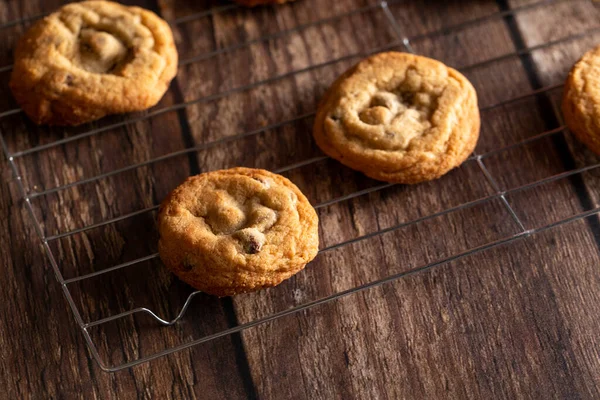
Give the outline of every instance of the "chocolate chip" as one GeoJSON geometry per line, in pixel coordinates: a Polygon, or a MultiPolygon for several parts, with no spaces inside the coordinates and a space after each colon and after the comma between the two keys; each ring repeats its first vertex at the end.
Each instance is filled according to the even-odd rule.
{"type": "Polygon", "coordinates": [[[414,105],[415,99],[415,93],[413,92],[402,92],[401,91],[400,96],[403,102],[404,103],[408,105],[414,105]]]}
{"type": "Polygon", "coordinates": [[[73,80],[73,76],[69,74],[65,75],[64,84],[68,86],[72,86],[73,80]]]}
{"type": "Polygon", "coordinates": [[[181,269],[187,272],[191,271],[193,269],[193,265],[187,260],[186,260],[182,262],[182,264],[181,269]]]}
{"type": "Polygon", "coordinates": [[[115,72],[117,68],[120,64],[119,62],[115,62],[108,68],[106,72],[107,74],[114,73],[116,73],[115,72]]]}
{"type": "Polygon", "coordinates": [[[241,246],[243,251],[247,254],[256,254],[261,251],[262,247],[265,242],[265,237],[263,233],[258,230],[254,228],[246,228],[241,230],[234,233],[233,236],[240,241],[241,246]]]}
{"type": "Polygon", "coordinates": [[[244,247],[244,251],[248,254],[256,254],[261,251],[262,245],[262,244],[258,242],[252,237],[245,243],[244,247]]]}

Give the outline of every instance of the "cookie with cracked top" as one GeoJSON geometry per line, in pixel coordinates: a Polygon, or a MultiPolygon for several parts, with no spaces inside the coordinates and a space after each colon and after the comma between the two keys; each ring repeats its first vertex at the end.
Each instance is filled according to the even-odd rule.
{"type": "Polygon", "coordinates": [[[567,78],[564,91],[562,105],[562,109],[566,124],[572,133],[591,150],[600,156],[600,45],[588,52],[574,65],[567,78]]]}
{"type": "Polygon", "coordinates": [[[176,74],[178,57],[169,25],[155,14],[139,7],[129,7],[109,1],[85,1],[66,5],[33,25],[20,39],[15,51],[15,61],[10,82],[10,87],[18,103],[29,117],[38,124],[64,125],[77,125],[98,119],[106,115],[144,110],[156,104],[164,94],[176,74]]]}
{"type": "Polygon", "coordinates": [[[276,285],[300,271],[315,257],[318,251],[318,218],[314,209],[300,190],[285,177],[261,169],[234,168],[201,174],[188,179],[171,193],[161,205],[158,217],[160,257],[165,265],[182,280],[201,291],[218,296],[227,296],[249,292],[276,285]]]}
{"type": "Polygon", "coordinates": [[[438,61],[417,55],[397,52],[388,52],[374,55],[362,61],[344,73],[327,91],[320,103],[315,120],[314,135],[317,144],[324,152],[347,166],[376,179],[390,182],[410,184],[436,179],[463,163],[475,148],[479,136],[480,118],[475,89],[462,74],[438,61]]]}

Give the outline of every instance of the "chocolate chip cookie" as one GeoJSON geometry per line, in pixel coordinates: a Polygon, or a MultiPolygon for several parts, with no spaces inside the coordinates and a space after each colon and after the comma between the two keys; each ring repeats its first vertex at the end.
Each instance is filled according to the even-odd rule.
{"type": "Polygon", "coordinates": [[[218,296],[226,296],[249,292],[276,285],[300,271],[318,253],[318,218],[314,209],[299,189],[288,179],[261,169],[235,168],[201,174],[188,179],[171,193],[161,205],[158,218],[160,256],[165,265],[182,280],[201,291],[218,296]]]}
{"type": "Polygon", "coordinates": [[[38,124],[65,125],[76,125],[98,119],[108,114],[121,113],[143,110],[155,105],[161,98],[176,74],[178,57],[170,28],[166,22],[150,11],[137,7],[129,7],[107,1],[86,1],[66,5],[33,25],[20,39],[15,52],[15,62],[10,82],[10,87],[16,100],[30,118],[38,124]]]}
{"type": "Polygon", "coordinates": [[[436,179],[462,163],[474,150],[479,136],[480,120],[475,89],[462,74],[438,61],[424,57],[398,52],[388,52],[375,55],[360,62],[341,76],[326,93],[319,106],[314,125],[314,136],[318,145],[325,153],[346,165],[376,179],[391,182],[410,184],[436,179]]]}
{"type": "Polygon", "coordinates": [[[572,133],[591,150],[600,155],[600,46],[585,54],[573,67],[566,81],[563,98],[562,109],[566,124],[572,133]]]}

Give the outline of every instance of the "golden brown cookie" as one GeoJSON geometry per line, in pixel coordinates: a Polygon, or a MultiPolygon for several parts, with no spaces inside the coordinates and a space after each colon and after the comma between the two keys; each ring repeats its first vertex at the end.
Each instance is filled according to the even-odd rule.
{"type": "Polygon", "coordinates": [[[34,122],[41,124],[64,125],[76,125],[98,119],[108,114],[121,113],[143,110],[155,105],[162,97],[177,72],[177,53],[170,28],[166,22],[150,11],[135,7],[129,7],[107,1],[86,1],[67,5],[34,24],[20,39],[15,52],[15,62],[10,82],[10,86],[18,103],[34,122]]]}
{"type": "Polygon", "coordinates": [[[277,4],[281,4],[289,2],[296,1],[297,0],[233,0],[236,2],[242,5],[251,7],[260,5],[277,4]]]}
{"type": "Polygon", "coordinates": [[[475,89],[465,77],[457,71],[435,60],[406,53],[389,52],[375,55],[362,61],[342,75],[329,89],[320,103],[314,124],[314,136],[317,143],[324,152],[344,164],[373,178],[385,181],[410,184],[435,179],[461,164],[474,150],[479,136],[480,120],[475,89]]]}
{"type": "Polygon", "coordinates": [[[276,285],[300,271],[318,253],[318,218],[314,209],[299,189],[287,179],[279,175],[260,169],[234,168],[201,174],[190,178],[171,193],[162,204],[158,216],[160,257],[166,266],[182,280],[201,291],[218,296],[226,296],[249,292],[276,285]]]}
{"type": "Polygon", "coordinates": [[[585,54],[573,67],[566,81],[563,98],[562,109],[566,124],[572,133],[591,150],[600,155],[600,46],[585,54]]]}

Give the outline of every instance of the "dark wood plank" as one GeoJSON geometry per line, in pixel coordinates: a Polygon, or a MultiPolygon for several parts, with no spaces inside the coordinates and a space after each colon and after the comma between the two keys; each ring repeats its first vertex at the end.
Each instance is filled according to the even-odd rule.
{"type": "MultiPolygon", "coordinates": [[[[40,206],[46,231],[52,234],[87,225],[155,204],[187,174],[197,171],[244,165],[274,169],[320,154],[309,135],[297,135],[310,130],[312,119],[304,118],[279,129],[269,130],[248,138],[192,154],[192,159],[186,155],[56,193],[35,201],[36,206],[40,206]],[[127,200],[106,198],[110,190],[127,184],[131,186],[127,194],[127,200]],[[167,169],[183,175],[178,179],[171,176],[158,177],[159,171],[167,169]],[[92,219],[82,220],[79,215],[92,219]]],[[[298,116],[298,106],[313,111],[322,86],[309,87],[304,85],[325,71],[330,78],[349,65],[345,60],[300,74],[294,74],[270,84],[232,94],[201,105],[206,111],[219,110],[205,130],[196,124],[192,112],[201,108],[195,105],[186,111],[194,142],[185,145],[198,145],[235,134],[231,127],[238,125],[241,133],[264,126],[266,118],[277,121],[298,116]],[[285,101],[259,102],[263,114],[247,108],[258,104],[247,100],[264,95],[266,88],[277,94],[285,101]],[[243,110],[235,119],[220,110],[243,110]],[[286,109],[279,106],[294,103],[299,105],[286,109]],[[281,90],[286,85],[293,89],[288,92],[281,90]],[[244,117],[258,115],[256,120],[244,117]]],[[[174,281],[157,263],[145,263],[70,286],[86,321],[94,320],[142,306],[152,309],[166,317],[172,318],[182,306],[190,289],[174,281]],[[147,280],[139,281],[140,274],[147,275],[147,280]]],[[[57,247],[62,271],[70,277],[99,270],[152,252],[155,248],[153,220],[145,216],[142,220],[148,225],[144,227],[128,222],[124,228],[107,227],[98,233],[87,232],[76,238],[67,238],[57,247]],[[128,235],[139,235],[140,230],[149,234],[132,243],[128,235]]],[[[206,319],[210,326],[199,324],[178,325],[176,329],[160,332],[142,329],[144,333],[117,327],[108,333],[104,331],[96,334],[106,346],[102,346],[111,362],[118,363],[135,359],[202,336],[224,330],[227,326],[218,323],[221,302],[210,298],[194,303],[198,311],[189,315],[211,315],[206,319]],[[127,343],[127,332],[134,334],[139,349],[116,354],[109,351],[108,344],[114,345],[115,340],[107,335],[112,335],[127,343]]],[[[288,172],[303,177],[307,193],[311,175],[335,175],[343,185],[332,185],[337,191],[313,192],[312,200],[316,203],[329,200],[378,183],[346,169],[332,174],[340,166],[330,160],[288,172]]],[[[167,143],[173,133],[163,132],[144,122],[139,129],[147,132],[136,137],[126,132],[138,155],[153,142],[140,140],[150,136],[155,143],[161,136],[167,143]]],[[[64,145],[85,161],[86,139],[64,145]]],[[[282,58],[279,76],[299,69],[282,58]]],[[[357,45],[349,41],[349,47],[353,52],[369,50],[365,43],[357,45]]],[[[35,155],[36,158],[57,157],[55,148],[35,155]]],[[[253,84],[252,77],[242,77],[234,86],[253,84]]],[[[386,43],[392,40],[386,24],[381,26],[385,29],[382,39],[386,43]]],[[[291,38],[285,39],[291,43],[306,32],[290,32],[291,38]]],[[[43,182],[56,182],[56,173],[49,171],[50,178],[42,177],[43,182]]],[[[312,65],[309,58],[300,63],[300,69],[312,65]]],[[[75,159],[68,163],[73,171],[79,167],[75,159]]],[[[350,26],[346,16],[335,23],[350,26]]],[[[23,158],[20,165],[26,170],[31,164],[23,158]]],[[[69,176],[60,183],[73,183],[73,176],[69,176]]],[[[379,10],[378,20],[371,23],[382,22],[386,22],[379,10]]],[[[227,87],[216,86],[221,94],[227,87]]],[[[128,149],[122,149],[123,157],[127,157],[128,149]]],[[[321,29],[338,30],[336,26],[321,29]]],[[[157,118],[168,118],[166,113],[157,118]]]]}
{"type": "MultiPolygon", "coordinates": [[[[597,19],[599,10],[589,1],[559,2],[521,12],[514,19],[515,32],[524,47],[539,46],[543,47],[523,56],[523,61],[528,64],[530,79],[536,88],[561,85],[574,62],[589,48],[594,45],[600,36],[593,29],[598,27],[597,19]],[[559,24],[565,29],[551,29],[559,24]],[[548,47],[543,44],[560,41],[548,47]]],[[[502,187],[510,189],[578,169],[598,164],[600,160],[575,140],[570,132],[558,132],[539,138],[526,145],[500,152],[484,161],[502,187]],[[530,171],[526,174],[519,174],[514,171],[530,171]]],[[[528,227],[538,227],[598,207],[598,171],[594,169],[584,173],[553,181],[525,191],[509,195],[509,199],[528,227]]],[[[539,95],[528,109],[538,108],[537,119],[540,123],[530,131],[537,134],[560,127],[563,123],[560,108],[562,88],[539,95]]],[[[511,1],[510,5],[517,7],[527,3],[520,1],[511,1]]]]}
{"type": "MultiPolygon", "coordinates": [[[[325,318],[318,321],[299,322],[299,318],[290,318],[288,323],[281,320],[257,334],[244,333],[250,367],[261,394],[268,398],[285,389],[286,396],[300,398],[363,397],[374,392],[383,397],[397,398],[416,393],[416,397],[442,397],[443,392],[433,377],[447,369],[456,371],[449,361],[436,354],[439,348],[431,349],[431,359],[415,356],[411,371],[430,368],[429,375],[420,382],[404,371],[405,354],[411,351],[405,344],[391,350],[384,345],[389,339],[381,325],[387,325],[388,335],[402,335],[400,325],[404,324],[404,313],[385,311],[394,300],[380,295],[367,309],[360,298],[347,300],[348,310],[333,309],[313,312],[325,318]],[[280,362],[274,369],[283,372],[264,376],[269,362],[265,356],[265,340],[272,332],[276,338],[290,337],[297,346],[290,350],[281,342],[269,345],[281,350],[276,357],[280,362]],[[400,382],[386,380],[381,371],[388,377],[405,376],[400,382]],[[353,357],[358,368],[348,377],[353,357]],[[354,336],[357,323],[360,327],[360,340],[354,336]],[[373,315],[367,323],[358,315],[373,315]],[[417,386],[405,384],[408,379],[416,380],[417,386]],[[344,335],[353,336],[347,344],[343,339],[344,335]],[[291,382],[305,382],[294,387],[291,382]],[[309,356],[319,361],[306,361],[309,356]]],[[[427,264],[516,233],[516,228],[500,206],[491,203],[488,210],[478,207],[449,214],[445,217],[422,222],[389,234],[319,256],[309,269],[276,289],[234,299],[239,319],[247,321],[333,294],[427,264]],[[484,220],[483,215],[496,214],[499,220],[484,220]]],[[[411,44],[417,52],[437,58],[464,70],[477,88],[482,106],[491,105],[536,89],[521,58],[515,53],[518,48],[512,41],[510,27],[501,15],[449,32],[436,33],[435,13],[419,31],[420,19],[410,15],[412,5],[400,4],[390,6],[393,14],[399,16],[404,32],[417,32],[411,44]],[[496,57],[502,61],[486,64],[479,63],[496,57]]],[[[344,213],[342,206],[322,215],[322,235],[325,246],[387,227],[388,215],[394,215],[393,222],[410,220],[412,195],[421,199],[420,186],[389,194],[390,203],[382,203],[371,196],[365,204],[358,200],[351,202],[352,208],[344,213]]],[[[549,129],[543,117],[544,111],[535,98],[532,107],[522,107],[532,99],[483,112],[484,126],[478,151],[485,153],[501,146],[511,145],[549,129]]],[[[456,382],[454,396],[486,397],[495,393],[509,397],[520,392],[510,386],[513,382],[490,384],[481,374],[465,388],[456,382]]],[[[553,164],[547,161],[545,169],[528,169],[516,163],[519,157],[494,164],[514,169],[511,175],[530,181],[539,173],[545,178],[553,164]]],[[[463,8],[452,8],[455,14],[449,18],[458,24],[481,12],[484,2],[462,3],[463,8]]],[[[530,152],[530,159],[540,153],[549,160],[558,157],[558,150],[552,145],[530,152]]],[[[444,209],[443,198],[433,196],[433,209],[444,209]]],[[[463,181],[472,188],[483,176],[474,175],[463,181]]],[[[578,199],[572,185],[564,192],[568,199],[578,199]]],[[[473,320],[489,315],[488,311],[480,310],[470,316],[473,320]]],[[[458,360],[470,356],[457,349],[454,355],[458,360]]],[[[548,213],[553,217],[573,215],[557,211],[548,213]]],[[[466,371],[458,377],[454,374],[446,379],[467,379],[466,371]]],[[[549,386],[552,378],[551,373],[540,378],[549,386]]],[[[489,12],[499,11],[495,2],[489,2],[489,12]]],[[[421,321],[421,312],[413,310],[412,318],[421,321]]],[[[450,197],[464,190],[446,191],[441,191],[450,197]]],[[[440,25],[449,17],[444,13],[439,14],[440,25]]],[[[562,388],[554,385],[551,392],[559,394],[562,388]]],[[[314,189],[321,193],[327,188],[318,186],[314,189]]],[[[414,340],[428,340],[422,334],[414,340]]],[[[530,203],[524,210],[533,208],[530,203]]]]}
{"type": "MultiPolygon", "coordinates": [[[[254,375],[259,395],[265,398],[323,399],[328,398],[580,398],[591,399],[599,396],[599,337],[600,320],[593,311],[600,298],[598,266],[600,259],[594,238],[582,220],[535,236],[506,247],[501,247],[361,293],[244,332],[250,364],[263,366],[264,373],[254,375]]],[[[397,246],[386,249],[402,259],[405,253],[397,246]]],[[[358,260],[346,260],[350,265],[358,260]]]]}
{"type": "MultiPolygon", "coordinates": [[[[140,397],[177,398],[194,398],[196,393],[216,397],[246,398],[249,394],[245,381],[245,366],[237,362],[241,348],[235,337],[230,336],[188,352],[164,359],[153,365],[111,375],[104,373],[88,356],[81,333],[65,303],[59,286],[55,283],[39,249],[39,242],[29,223],[26,231],[20,231],[25,215],[22,202],[16,202],[13,183],[11,201],[1,214],[16,213],[22,218],[10,225],[11,233],[2,232],[1,236],[15,239],[6,243],[7,254],[27,254],[24,249],[36,250],[38,262],[31,259],[13,263],[21,266],[15,279],[26,287],[16,298],[22,305],[18,307],[11,303],[12,312],[23,315],[23,321],[15,320],[28,333],[14,338],[16,343],[7,346],[14,373],[6,374],[8,391],[15,398],[39,393],[43,397],[128,397],[137,393],[140,397]],[[63,340],[70,344],[67,348],[60,345],[63,340]],[[49,354],[45,348],[57,349],[49,354]],[[41,360],[36,354],[47,354],[41,360]]],[[[184,140],[177,113],[170,113],[108,131],[104,135],[81,140],[17,161],[25,185],[30,192],[69,182],[153,157],[153,149],[168,152],[179,149],[184,140]]],[[[63,214],[64,206],[69,207],[69,201],[49,204],[42,198],[39,204],[46,209],[33,205],[39,213],[45,233],[49,234],[93,221],[85,202],[77,202],[76,198],[82,195],[95,199],[100,206],[98,219],[124,207],[139,207],[157,203],[154,175],[149,168],[136,174],[136,184],[128,187],[126,179],[117,180],[113,186],[105,184],[78,191],[70,200],[77,204],[75,214],[63,214]]],[[[105,305],[89,303],[106,294],[108,304],[131,304],[137,293],[152,293],[157,302],[149,305],[159,312],[182,306],[174,297],[168,295],[172,277],[145,273],[146,281],[137,280],[143,286],[127,287],[118,292],[111,291],[119,278],[105,285],[96,285],[83,295],[83,303],[78,303],[84,319],[90,321],[102,315],[105,305]]],[[[36,128],[19,115],[3,121],[5,137],[11,150],[16,151],[71,136],[91,128],[125,120],[122,116],[111,118],[75,130],[36,128]]],[[[105,351],[104,341],[97,341],[104,362],[110,366],[123,354],[138,357],[146,349],[141,343],[145,339],[155,348],[170,348],[169,340],[154,324],[143,331],[151,335],[129,336],[133,329],[111,331],[111,348],[105,351]]],[[[95,243],[83,239],[57,251],[58,263],[65,269],[65,254],[83,254],[92,261],[97,253],[120,254],[127,251],[129,239],[123,231],[113,231],[95,243]]],[[[211,320],[186,326],[185,335],[201,334],[204,326],[218,326],[226,330],[232,322],[226,305],[212,299],[211,320]]],[[[162,177],[162,183],[178,181],[190,174],[188,159],[172,160],[162,177]]],[[[176,100],[170,92],[158,107],[173,105],[176,100]]],[[[148,248],[148,239],[133,243],[137,251],[148,248]]],[[[69,265],[71,277],[80,274],[77,263],[69,265]]],[[[3,338],[11,338],[8,329],[16,329],[7,324],[3,338]]]]}
{"type": "MultiPolygon", "coordinates": [[[[173,327],[161,328],[149,317],[141,314],[89,329],[102,358],[111,365],[131,361],[315,300],[433,263],[519,233],[519,228],[499,199],[482,200],[496,193],[473,160],[438,181],[411,187],[394,186],[348,200],[335,200],[363,189],[377,189],[381,184],[327,159],[294,165],[323,155],[311,139],[312,114],[323,91],[341,72],[374,48],[405,49],[375,0],[300,1],[280,7],[270,6],[248,10],[219,1],[127,1],[151,8],[171,20],[225,5],[222,11],[172,23],[182,62],[177,80],[149,118],[143,113],[111,117],[74,129],[35,128],[21,114],[0,119],[0,128],[13,153],[74,137],[73,141],[16,159],[26,189],[31,193],[71,184],[77,185],[32,200],[46,235],[57,235],[154,206],[189,174],[239,165],[283,170],[315,204],[336,202],[320,208],[322,249],[389,229],[386,233],[320,254],[305,271],[276,288],[226,301],[197,295],[182,321],[173,327]],[[188,153],[118,172],[133,165],[196,146],[188,153]],[[112,176],[81,184],[77,181],[115,172],[112,176]],[[165,110],[184,101],[195,102],[179,109],[165,110]],[[89,137],[76,138],[91,129],[103,130],[89,137]]],[[[598,300],[593,218],[531,237],[510,247],[493,250],[244,332],[223,337],[116,375],[104,374],[91,359],[48,267],[13,182],[0,182],[0,229],[0,262],[7,267],[8,286],[1,295],[0,365],[6,373],[0,379],[12,399],[40,393],[44,397],[240,398],[425,397],[596,397],[599,384],[595,333],[599,322],[588,310],[598,300]]],[[[420,2],[390,1],[390,11],[418,53],[434,57],[462,70],[475,84],[483,108],[561,81],[571,64],[597,37],[585,36],[519,56],[514,52],[594,28],[598,10],[586,1],[549,2],[518,13],[513,20],[497,12],[534,1],[449,1],[428,8],[420,2]]],[[[514,192],[514,188],[598,161],[564,134],[565,145],[552,136],[490,154],[560,125],[560,118],[547,119],[561,89],[482,111],[482,135],[477,151],[527,228],[540,227],[597,207],[596,171],[514,192]]],[[[68,286],[86,322],[139,307],[148,307],[168,320],[178,313],[192,289],[176,280],[154,259],[68,286]]],[[[66,278],[78,277],[156,252],[155,212],[149,212],[49,242],[66,278]]],[[[0,15],[12,19],[50,10],[56,3],[29,0],[23,4],[1,2],[0,15]]],[[[0,41],[0,61],[10,64],[13,42],[28,23],[8,28],[0,41]]],[[[9,95],[0,100],[0,113],[14,106],[9,95]]]]}
{"type": "MultiPolygon", "coordinates": [[[[127,398],[138,393],[141,398],[201,398],[205,396],[228,398],[246,398],[247,394],[236,361],[235,343],[228,337],[177,355],[128,371],[112,374],[103,373],[96,363],[91,359],[81,334],[68,307],[61,290],[50,269],[29,218],[25,211],[14,181],[1,181],[0,186],[0,235],[2,239],[0,257],[4,275],[0,316],[0,341],[2,345],[0,365],[4,373],[0,375],[0,383],[7,398],[36,398],[127,398]]],[[[117,352],[130,350],[137,343],[118,341],[112,350],[117,352]]],[[[0,167],[4,170],[9,167],[4,159],[0,159],[0,167]]]]}
{"type": "MultiPolygon", "coordinates": [[[[101,133],[18,158],[17,163],[27,190],[33,192],[68,184],[186,148],[249,131],[286,118],[290,119],[314,110],[314,104],[324,87],[306,85],[325,72],[329,80],[350,64],[343,60],[330,66],[325,62],[371,49],[368,36],[357,42],[342,37],[351,31],[352,23],[363,23],[363,18],[375,27],[378,23],[385,29],[378,40],[388,44],[393,38],[382,14],[379,10],[377,16],[349,15],[318,25],[294,31],[294,37],[283,33],[280,39],[243,46],[234,54],[225,54],[217,61],[210,58],[202,62],[209,71],[216,66],[223,71],[233,67],[247,56],[268,52],[273,60],[282,57],[267,74],[230,76],[236,80],[185,76],[184,70],[157,109],[168,107],[184,99],[180,93],[191,93],[187,100],[224,93],[221,97],[180,111],[167,112],[130,124],[109,128],[114,124],[139,115],[111,117],[76,129],[53,129],[33,127],[21,114],[4,120],[4,130],[10,151],[18,151],[72,137],[88,130],[109,127],[101,133]],[[313,41],[328,34],[329,48],[314,46],[319,52],[293,60],[296,39],[303,36],[304,40],[313,41]],[[262,94],[266,87],[288,100],[298,102],[298,106],[279,108],[282,103],[263,104],[248,101],[262,94]],[[226,91],[258,82],[279,74],[282,79],[256,89],[250,87],[231,94],[226,91]],[[326,57],[315,59],[315,64],[324,63],[319,69],[296,75],[288,74],[313,65],[311,57],[326,57]],[[240,110],[237,125],[230,114],[217,112],[224,109],[240,110]],[[196,82],[215,82],[194,94],[196,82]],[[213,118],[195,122],[194,111],[203,117],[217,113],[213,118]],[[348,45],[337,52],[337,45],[346,39],[348,45]],[[258,119],[246,121],[245,115],[257,115],[258,119]],[[298,98],[290,97],[284,90],[286,86],[292,89],[290,93],[298,98]],[[182,116],[189,116],[179,128],[182,116]],[[261,106],[261,112],[256,113],[255,105],[261,106]],[[329,32],[337,32],[337,37],[329,36],[329,32]],[[190,127],[193,137],[186,136],[190,127]]],[[[243,164],[260,167],[282,167],[295,160],[301,161],[319,154],[308,136],[297,136],[298,131],[310,131],[311,118],[304,118],[243,140],[153,164],[36,199],[34,205],[46,235],[62,233],[157,204],[173,186],[195,171],[228,167],[243,164]],[[269,143],[276,140],[280,143],[278,152],[273,152],[269,143]]],[[[85,321],[90,321],[140,306],[149,307],[166,318],[172,318],[182,306],[190,290],[167,274],[157,263],[146,263],[69,286],[85,321]]],[[[130,361],[206,335],[224,330],[233,323],[225,302],[210,298],[195,301],[186,319],[174,329],[160,330],[143,318],[92,332],[103,357],[110,365],[130,361]],[[185,323],[201,317],[206,323],[185,323]]],[[[87,232],[52,243],[62,272],[67,277],[74,277],[108,267],[155,251],[153,219],[150,213],[122,224],[100,228],[101,233],[87,232]]],[[[192,38],[210,36],[198,22],[184,24],[186,29],[175,29],[177,37],[183,44],[182,58],[222,47],[237,45],[242,37],[253,39],[252,28],[267,26],[260,22],[274,15],[237,10],[209,17],[217,24],[215,39],[205,41],[205,47],[186,47],[181,30],[192,38]],[[249,34],[233,35],[233,29],[244,17],[249,34]]],[[[296,7],[279,15],[282,31],[311,22],[306,7],[296,7]]],[[[348,185],[340,191],[339,196],[375,183],[346,170],[359,185],[348,185]]],[[[321,18],[354,9],[361,4],[348,1],[345,9],[322,7],[321,18]]],[[[234,337],[234,353],[241,350],[234,337]]],[[[223,368],[236,372],[237,368],[224,364],[223,368]]],[[[258,35],[273,34],[278,31],[261,31],[258,35]]],[[[314,168],[304,172],[309,176],[314,168]]]]}
{"type": "MultiPolygon", "coordinates": [[[[530,45],[571,36],[575,39],[532,53],[535,70],[542,84],[547,85],[563,82],[572,65],[587,51],[596,46],[600,38],[598,18],[600,14],[600,8],[590,1],[581,1],[570,3],[560,4],[555,7],[554,11],[544,8],[524,14],[517,20],[519,29],[526,43],[530,45]],[[554,26],[559,24],[565,28],[555,30],[549,29],[542,24],[533,22],[543,20],[553,21],[554,26]]],[[[564,150],[569,155],[570,163],[566,168],[574,169],[596,165],[600,163],[600,159],[579,142],[568,131],[562,134],[564,150]]],[[[600,203],[600,194],[598,187],[600,176],[600,171],[596,168],[577,177],[582,183],[581,187],[583,191],[580,195],[588,200],[587,208],[598,207],[600,203]]],[[[551,104],[560,123],[563,123],[560,108],[562,91],[552,92],[548,99],[551,104]]]]}

